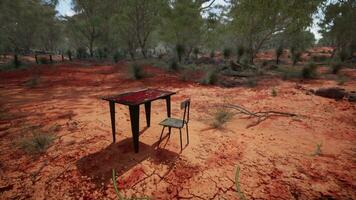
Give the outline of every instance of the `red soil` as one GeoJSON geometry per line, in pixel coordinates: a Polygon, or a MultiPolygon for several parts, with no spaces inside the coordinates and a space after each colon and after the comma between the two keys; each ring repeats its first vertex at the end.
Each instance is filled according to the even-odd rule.
{"type": "MultiPolygon", "coordinates": [[[[239,199],[235,185],[236,165],[240,167],[240,186],[247,199],[320,199],[324,198],[345,199],[356,199],[356,167],[355,163],[356,119],[356,105],[345,100],[336,101],[316,96],[309,95],[295,87],[296,81],[283,81],[275,77],[261,79],[255,88],[238,87],[232,88],[223,88],[215,86],[203,86],[196,83],[180,81],[177,74],[171,74],[147,65],[144,69],[153,76],[135,82],[126,78],[126,65],[122,63],[115,66],[81,66],[77,64],[66,63],[52,66],[44,66],[13,72],[0,72],[0,79],[0,142],[0,199],[116,199],[111,177],[112,169],[117,170],[117,181],[121,193],[127,197],[140,196],[149,196],[155,199],[239,199]],[[179,102],[188,97],[191,98],[190,142],[180,153],[179,134],[174,129],[169,139],[166,135],[161,144],[157,144],[162,129],[157,124],[166,117],[165,101],[155,101],[152,105],[151,128],[145,129],[144,109],[141,109],[141,119],[140,151],[137,155],[133,151],[129,118],[127,106],[117,105],[117,123],[116,143],[112,144],[111,130],[108,103],[99,97],[147,87],[174,91],[178,93],[172,96],[172,116],[180,116],[179,102]],[[272,110],[296,113],[301,117],[272,117],[255,126],[247,128],[254,120],[237,115],[220,130],[210,128],[210,112],[223,102],[242,105],[254,111],[272,110]],[[57,136],[54,143],[43,155],[28,155],[15,145],[24,137],[31,134],[32,127],[39,127],[57,136]],[[35,76],[39,76],[38,85],[31,88],[23,83],[35,76]],[[318,143],[322,144],[320,156],[312,156],[318,143]],[[277,90],[278,95],[274,97],[270,96],[272,86],[277,90]]],[[[297,83],[309,88],[337,86],[334,80],[319,79],[297,83]]],[[[356,90],[356,70],[346,69],[341,72],[350,78],[343,87],[349,90],[356,90]]],[[[183,145],[187,144],[185,130],[183,130],[183,145]]]]}

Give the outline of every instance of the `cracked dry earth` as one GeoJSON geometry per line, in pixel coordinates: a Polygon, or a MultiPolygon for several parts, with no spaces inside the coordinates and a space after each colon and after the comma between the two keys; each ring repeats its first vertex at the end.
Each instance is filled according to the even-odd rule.
{"type": "MultiPolygon", "coordinates": [[[[260,80],[256,88],[237,87],[228,89],[214,86],[202,86],[195,83],[181,82],[177,76],[149,66],[145,67],[153,76],[140,81],[126,80],[126,64],[114,66],[81,66],[67,63],[51,67],[43,66],[39,69],[32,68],[18,72],[0,72],[1,109],[0,128],[0,199],[116,199],[115,193],[111,179],[113,169],[117,170],[117,183],[122,194],[127,197],[139,197],[148,196],[154,199],[239,199],[235,185],[236,166],[240,167],[240,186],[247,199],[356,199],[356,139],[356,105],[346,101],[336,101],[308,94],[295,88],[295,82],[264,78],[260,80]],[[108,103],[100,100],[100,96],[122,92],[129,89],[151,87],[175,91],[178,93],[172,97],[172,116],[181,115],[179,104],[185,98],[191,98],[190,143],[180,152],[179,135],[175,129],[170,138],[165,137],[162,143],[158,144],[161,128],[158,124],[165,116],[165,101],[154,101],[152,105],[151,128],[145,128],[144,109],[140,110],[140,150],[138,154],[133,153],[128,107],[116,105],[117,142],[112,145],[112,139],[108,103]],[[254,111],[271,110],[297,113],[299,117],[276,117],[270,118],[253,127],[247,128],[253,119],[237,115],[220,130],[209,128],[210,114],[222,102],[236,103],[254,111]],[[53,145],[44,153],[39,155],[28,155],[18,148],[16,143],[30,133],[34,126],[56,135],[53,145]],[[40,75],[39,84],[33,88],[29,88],[22,83],[31,78],[35,74],[40,75]],[[322,144],[320,155],[314,156],[317,144],[322,144]],[[275,97],[271,96],[271,87],[275,87],[279,94],[275,97]]],[[[336,82],[325,80],[316,80],[300,83],[309,88],[325,86],[335,86],[336,82]]],[[[350,90],[356,90],[355,71],[349,70],[345,72],[352,78],[344,87],[350,90]]],[[[183,145],[187,142],[183,131],[183,145]]]]}

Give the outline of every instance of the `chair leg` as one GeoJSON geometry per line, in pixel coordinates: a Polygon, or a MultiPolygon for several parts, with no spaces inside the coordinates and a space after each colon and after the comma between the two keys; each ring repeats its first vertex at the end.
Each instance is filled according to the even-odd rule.
{"type": "Polygon", "coordinates": [[[186,124],[186,128],[187,140],[187,144],[189,144],[189,135],[188,128],[188,124],[186,124]]]}
{"type": "Polygon", "coordinates": [[[180,134],[180,139],[181,151],[182,149],[182,135],[181,128],[179,128],[180,134]]]}
{"type": "Polygon", "coordinates": [[[163,126],[160,137],[159,141],[161,141],[162,137],[165,127],[166,126],[163,126]]]}

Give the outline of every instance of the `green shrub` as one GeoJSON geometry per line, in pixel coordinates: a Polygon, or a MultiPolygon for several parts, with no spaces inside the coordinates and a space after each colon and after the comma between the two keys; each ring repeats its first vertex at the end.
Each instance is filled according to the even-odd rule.
{"type": "Polygon", "coordinates": [[[256,87],[257,86],[257,82],[256,78],[252,77],[250,78],[248,78],[245,82],[245,83],[247,86],[253,88],[251,87],[256,87]]]}
{"type": "Polygon", "coordinates": [[[229,59],[231,55],[231,49],[229,48],[225,48],[223,51],[223,55],[225,59],[229,59]]]}
{"type": "Polygon", "coordinates": [[[72,52],[69,48],[67,51],[67,55],[69,60],[72,61],[72,52]]]}
{"type": "Polygon", "coordinates": [[[334,62],[331,66],[331,73],[336,74],[342,69],[342,64],[339,62],[335,63],[334,62]]]}
{"type": "Polygon", "coordinates": [[[292,59],[293,65],[297,64],[297,62],[299,62],[301,58],[302,53],[300,52],[293,51],[292,55],[292,59]]]}
{"type": "Polygon", "coordinates": [[[176,60],[172,60],[169,66],[169,70],[172,71],[178,71],[179,69],[179,65],[177,61],[176,60]]]}
{"type": "Polygon", "coordinates": [[[217,70],[210,70],[206,72],[202,80],[201,81],[202,84],[209,85],[213,85],[217,83],[218,79],[218,75],[216,71],[217,70]]]}
{"type": "Polygon", "coordinates": [[[194,54],[196,59],[198,59],[198,54],[200,53],[199,48],[198,49],[197,47],[193,49],[193,54],[194,54]]]}
{"type": "Polygon", "coordinates": [[[280,57],[283,53],[283,47],[282,46],[278,46],[278,48],[276,50],[276,64],[279,64],[279,59],[280,57]]]}
{"type": "Polygon", "coordinates": [[[185,46],[181,44],[177,44],[176,47],[176,51],[178,58],[179,62],[183,61],[182,60],[182,58],[185,52],[185,46]]]}
{"type": "Polygon", "coordinates": [[[343,50],[338,51],[338,56],[342,63],[343,62],[348,58],[348,52],[346,50],[342,49],[343,50]]]}
{"type": "Polygon", "coordinates": [[[215,56],[215,51],[213,49],[210,53],[210,58],[214,58],[215,56]]]}
{"type": "Polygon", "coordinates": [[[82,47],[79,47],[77,50],[77,58],[80,59],[84,59],[89,57],[86,49],[82,47]]]}
{"type": "Polygon", "coordinates": [[[54,136],[48,133],[41,132],[39,131],[34,131],[30,137],[27,137],[21,140],[19,143],[20,148],[29,154],[36,154],[44,152],[53,142],[55,138],[54,136]]]}
{"type": "Polygon", "coordinates": [[[301,74],[302,78],[311,79],[311,78],[315,78],[317,75],[317,65],[316,65],[312,62],[307,65],[308,66],[303,67],[303,69],[301,74]]]}
{"type": "Polygon", "coordinates": [[[144,70],[142,68],[139,64],[135,63],[134,63],[129,66],[129,71],[128,71],[130,78],[134,80],[138,80],[144,78],[145,76],[144,70]]]}
{"type": "Polygon", "coordinates": [[[271,93],[272,96],[275,97],[277,96],[277,91],[273,86],[271,93]]]}
{"type": "Polygon", "coordinates": [[[233,114],[230,110],[226,109],[228,108],[220,107],[212,113],[212,118],[211,127],[216,128],[222,128],[224,124],[225,124],[232,119],[233,115],[233,114]]]}
{"type": "Polygon", "coordinates": [[[237,57],[237,62],[240,62],[240,60],[244,54],[245,52],[245,50],[243,46],[238,46],[237,50],[237,54],[238,58],[237,57]]]}
{"type": "Polygon", "coordinates": [[[118,50],[118,51],[115,52],[113,56],[113,59],[115,63],[116,63],[121,60],[125,58],[125,56],[124,52],[118,50]]]}

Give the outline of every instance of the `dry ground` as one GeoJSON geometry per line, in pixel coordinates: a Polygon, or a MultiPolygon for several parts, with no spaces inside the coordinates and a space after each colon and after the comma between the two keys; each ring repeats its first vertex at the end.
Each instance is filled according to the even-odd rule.
{"type": "MultiPolygon", "coordinates": [[[[295,88],[296,81],[284,81],[278,78],[263,78],[255,88],[238,87],[228,88],[200,85],[196,83],[180,81],[177,75],[149,66],[144,67],[154,76],[138,81],[128,80],[124,63],[113,66],[84,66],[74,63],[68,63],[29,69],[18,72],[0,72],[1,113],[0,126],[0,199],[116,199],[111,177],[111,169],[116,169],[119,175],[118,184],[121,191],[126,197],[139,196],[149,196],[155,199],[239,199],[235,186],[236,165],[240,167],[240,186],[247,199],[356,199],[356,105],[346,101],[336,101],[308,94],[295,88]],[[130,125],[127,106],[116,105],[117,142],[112,145],[112,139],[108,103],[99,96],[118,93],[134,88],[146,88],[159,88],[178,92],[172,98],[172,116],[180,115],[179,103],[186,98],[191,98],[192,104],[190,127],[190,144],[180,153],[179,135],[176,129],[170,138],[166,137],[161,144],[157,143],[162,128],[157,124],[165,117],[165,101],[155,101],[152,106],[151,128],[145,129],[144,109],[141,107],[140,124],[142,132],[140,139],[140,150],[138,154],[133,153],[130,125]],[[297,113],[299,117],[277,117],[268,119],[256,126],[246,128],[254,120],[237,115],[222,129],[210,129],[210,113],[223,102],[242,105],[254,111],[265,110],[273,110],[297,113]],[[42,155],[28,155],[17,147],[17,142],[30,133],[34,126],[56,135],[53,145],[42,155]],[[34,73],[38,75],[39,83],[32,88],[23,83],[34,77],[34,73]],[[317,144],[321,144],[321,155],[314,156],[317,144]],[[271,90],[274,86],[277,92],[277,97],[271,97],[271,90]]],[[[333,80],[311,80],[297,83],[309,88],[337,85],[333,80]]],[[[356,70],[346,69],[342,71],[352,78],[343,87],[349,90],[356,90],[356,70]]],[[[184,145],[186,137],[183,133],[184,145]]]]}

